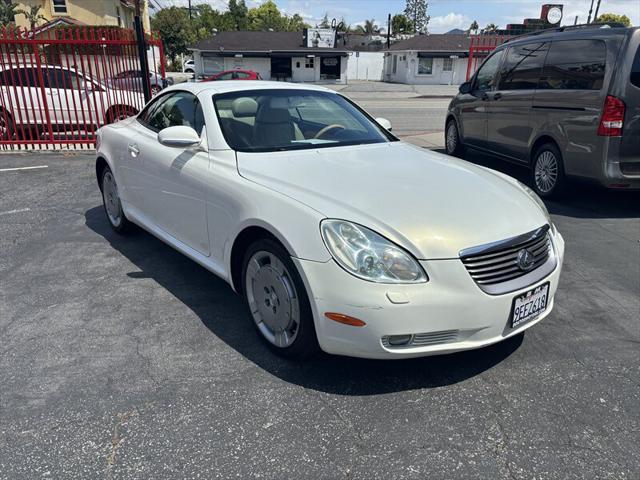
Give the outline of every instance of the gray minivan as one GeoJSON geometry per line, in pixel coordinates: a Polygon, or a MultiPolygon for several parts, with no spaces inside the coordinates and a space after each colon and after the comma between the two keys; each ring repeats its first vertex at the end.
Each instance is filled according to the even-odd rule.
{"type": "Polygon", "coordinates": [[[445,124],[445,142],[447,154],[461,156],[467,147],[491,153],[530,167],[533,186],[540,196],[551,197],[562,191],[567,176],[594,179],[609,188],[639,189],[640,184],[640,29],[617,26],[590,25],[542,31],[516,38],[500,46],[486,59],[470,81],[462,84],[459,93],[450,103],[445,124]]]}

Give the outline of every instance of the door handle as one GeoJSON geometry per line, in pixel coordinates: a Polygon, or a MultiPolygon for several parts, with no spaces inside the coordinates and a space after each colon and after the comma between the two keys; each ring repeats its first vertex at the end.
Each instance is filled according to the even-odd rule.
{"type": "Polygon", "coordinates": [[[131,156],[133,157],[137,157],[139,155],[140,151],[137,145],[138,144],[128,144],[128,151],[129,151],[131,156]]]}
{"type": "Polygon", "coordinates": [[[502,98],[502,94],[500,93],[495,93],[493,99],[496,100],[500,100],[502,98]]]}

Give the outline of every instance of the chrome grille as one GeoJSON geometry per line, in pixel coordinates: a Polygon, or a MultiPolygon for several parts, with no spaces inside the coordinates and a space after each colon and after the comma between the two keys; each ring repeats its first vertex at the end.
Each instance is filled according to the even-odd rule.
{"type": "Polygon", "coordinates": [[[388,341],[388,336],[382,337],[382,344],[388,348],[397,348],[420,347],[436,345],[454,342],[458,337],[458,330],[448,330],[446,331],[442,331],[414,334],[409,342],[404,345],[390,345],[388,341]]]}
{"type": "Polygon", "coordinates": [[[491,293],[501,293],[490,286],[506,283],[532,273],[542,266],[547,264],[553,254],[552,246],[548,224],[532,232],[500,242],[493,243],[488,245],[467,249],[461,252],[461,259],[469,274],[480,288],[491,293]],[[519,265],[518,256],[523,250],[527,250],[532,256],[532,264],[525,268],[519,265]]]}

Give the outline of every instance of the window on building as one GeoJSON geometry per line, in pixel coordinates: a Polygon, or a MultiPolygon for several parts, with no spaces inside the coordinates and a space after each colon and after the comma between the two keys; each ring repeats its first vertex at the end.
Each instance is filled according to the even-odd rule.
{"type": "Polygon", "coordinates": [[[117,25],[122,28],[122,20],[120,12],[120,8],[118,7],[116,7],[116,8],[117,25]]]}
{"type": "Polygon", "coordinates": [[[307,57],[305,60],[305,68],[308,68],[313,69],[314,67],[314,57],[307,57]]]}
{"type": "Polygon", "coordinates": [[[499,70],[498,85],[498,90],[519,90],[536,89],[539,81],[544,60],[547,53],[548,47],[548,43],[535,43],[508,48],[505,58],[499,70]]]}
{"type": "Polygon", "coordinates": [[[419,57],[418,60],[418,75],[431,75],[433,70],[433,58],[423,58],[419,57]]]}
{"type": "Polygon", "coordinates": [[[395,74],[396,74],[397,70],[398,57],[397,55],[393,55],[392,73],[395,74]]]}
{"type": "Polygon", "coordinates": [[[444,58],[443,61],[443,71],[447,71],[448,72],[453,71],[453,59],[449,58],[444,58]]]}
{"type": "Polygon", "coordinates": [[[570,41],[558,41],[552,42],[547,56],[538,88],[543,89],[600,90],[603,85],[606,63],[606,44],[600,40],[572,40],[570,41]]]}
{"type": "Polygon", "coordinates": [[[56,14],[66,14],[68,13],[67,9],[66,0],[52,0],[53,9],[53,13],[56,14]]]}

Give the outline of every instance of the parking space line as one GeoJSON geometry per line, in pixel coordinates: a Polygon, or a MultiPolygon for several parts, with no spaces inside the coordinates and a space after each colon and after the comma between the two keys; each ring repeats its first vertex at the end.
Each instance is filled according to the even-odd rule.
{"type": "Polygon", "coordinates": [[[30,211],[30,208],[20,208],[22,209],[17,209],[1,212],[0,211],[0,216],[18,213],[21,213],[25,212],[30,211]]]}
{"type": "Polygon", "coordinates": [[[0,172],[16,171],[27,170],[39,169],[48,168],[48,165],[40,165],[38,166],[18,167],[0,169],[0,172]]]}

